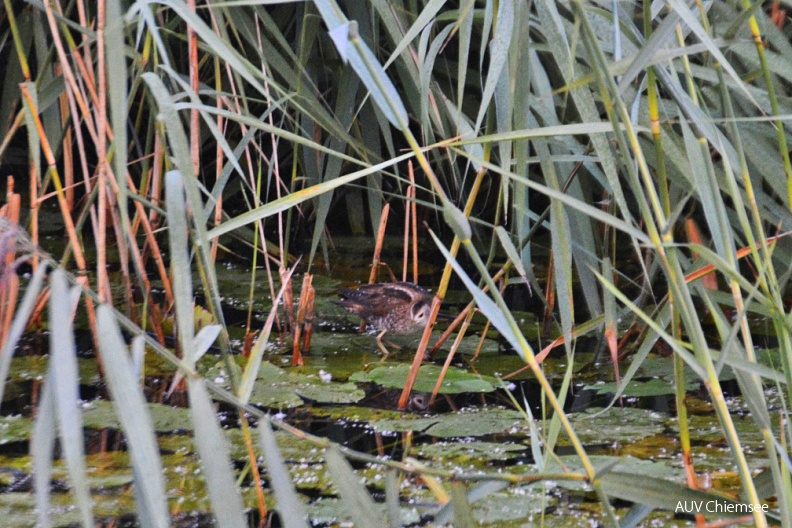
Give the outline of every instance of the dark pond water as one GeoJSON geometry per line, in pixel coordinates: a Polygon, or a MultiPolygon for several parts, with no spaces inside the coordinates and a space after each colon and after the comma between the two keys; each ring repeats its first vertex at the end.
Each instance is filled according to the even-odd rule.
{"type": "MultiPolygon", "coordinates": [[[[428,403],[453,338],[423,366],[406,412],[396,408],[418,338],[395,339],[401,348],[381,364],[374,334],[358,334],[358,321],[333,304],[337,291],[369,273],[359,265],[366,259],[349,251],[337,259],[329,274],[315,274],[316,299],[313,337],[304,367],[291,367],[291,336],[274,333],[250,401],[282,421],[359,451],[395,460],[410,459],[458,473],[503,472],[523,476],[581,470],[565,435],[558,435],[538,386],[530,372],[513,375],[525,365],[493,331],[483,336],[485,320],[479,316],[458,348],[435,403],[428,403]],[[556,456],[536,459],[537,451],[550,435],[557,441],[556,456]]],[[[684,482],[674,410],[672,360],[659,349],[646,358],[620,400],[614,402],[615,374],[601,340],[595,336],[578,340],[570,355],[560,346],[542,365],[557,391],[569,380],[563,403],[595,464],[684,482]]],[[[15,354],[0,415],[0,511],[6,527],[35,525],[29,443],[48,359],[48,338],[44,330],[25,339],[15,354]]],[[[134,501],[127,449],[100,373],[91,338],[83,329],[77,336],[89,472],[98,518],[117,527],[134,524],[134,501]]],[[[174,370],[151,351],[144,357],[143,384],[159,439],[174,526],[208,526],[206,490],[192,440],[185,395],[179,387],[169,394],[174,370]]],[[[472,505],[475,518],[487,526],[521,526],[528,520],[550,526],[574,526],[600,520],[599,504],[586,486],[578,482],[544,480],[503,489],[472,505]]],[[[297,488],[303,494],[315,523],[332,527],[345,517],[325,468],[321,449],[308,442],[278,431],[279,444],[297,488]]],[[[730,492],[738,483],[727,448],[705,394],[689,371],[688,403],[692,416],[695,465],[705,487],[730,492]]],[[[217,269],[235,350],[243,349],[251,274],[244,264],[225,264],[217,269]]],[[[258,522],[255,491],[237,412],[226,404],[217,406],[253,523],[258,522]]],[[[406,525],[429,525],[438,508],[437,498],[423,480],[408,475],[400,480],[402,521],[406,525]]],[[[514,312],[526,336],[539,348],[558,336],[546,333],[547,323],[538,319],[537,301],[514,290],[506,293],[524,310],[514,312]]],[[[736,392],[730,403],[754,469],[763,467],[761,439],[736,392]]],[[[62,511],[56,522],[66,526],[79,520],[71,505],[66,468],[58,460],[53,475],[53,505],[62,511]]],[[[199,369],[206,379],[228,386],[228,371],[215,350],[201,360],[199,369]]],[[[379,465],[356,466],[374,497],[383,498],[384,469],[379,465]]],[[[254,328],[261,328],[272,304],[265,294],[253,302],[254,328]]],[[[454,314],[470,300],[466,291],[450,291],[445,308],[454,314]]],[[[692,518],[656,511],[652,518],[660,524],[689,524],[692,518]]],[[[428,288],[439,269],[426,263],[422,275],[428,288]]],[[[630,367],[630,356],[619,366],[622,374],[630,367]]],[[[268,291],[261,273],[257,291],[268,291]]],[[[616,503],[617,511],[624,513],[629,505],[616,503]]],[[[237,353],[236,362],[243,366],[245,358],[237,353]]],[[[441,322],[432,343],[444,327],[441,322]]],[[[275,506],[268,493],[268,508],[275,506]]]]}

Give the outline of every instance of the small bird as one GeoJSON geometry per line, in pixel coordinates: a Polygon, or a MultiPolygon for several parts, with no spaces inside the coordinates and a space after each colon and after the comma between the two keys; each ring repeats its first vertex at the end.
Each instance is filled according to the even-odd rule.
{"type": "Polygon", "coordinates": [[[381,331],[376,340],[378,346],[384,355],[383,360],[388,356],[389,352],[381,340],[386,333],[398,335],[408,335],[423,329],[426,325],[430,314],[432,297],[426,290],[415,284],[408,282],[392,282],[365,285],[355,290],[341,290],[339,294],[343,300],[334,303],[349,312],[358,316],[373,327],[381,331]]]}

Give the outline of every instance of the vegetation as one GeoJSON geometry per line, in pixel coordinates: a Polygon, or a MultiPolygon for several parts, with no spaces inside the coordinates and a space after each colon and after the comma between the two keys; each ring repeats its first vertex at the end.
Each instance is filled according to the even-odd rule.
{"type": "MultiPolygon", "coordinates": [[[[103,377],[129,451],[137,519],[142,526],[171,526],[171,516],[158,441],[140,379],[146,348],[180,372],[172,386],[183,380],[194,440],[216,524],[234,527],[269,518],[256,457],[264,456],[267,487],[274,494],[282,526],[306,526],[309,515],[281,454],[284,431],[319,448],[341,504],[357,526],[378,526],[386,510],[391,526],[400,526],[398,478],[420,476],[436,501],[430,522],[473,526],[472,504],[505,488],[563,480],[594,492],[605,525],[636,525],[655,508],[673,512],[679,501],[720,501],[738,508],[714,517],[738,517],[759,526],[792,526],[792,489],[788,414],[792,401],[792,337],[787,304],[792,246],[785,237],[792,225],[792,167],[786,135],[792,113],[792,46],[780,3],[731,0],[704,2],[445,0],[184,3],[180,0],[17,3],[5,0],[0,25],[5,63],[0,106],[0,161],[25,186],[20,197],[10,187],[0,239],[4,258],[0,402],[16,346],[28,323],[46,324],[50,338],[50,359],[31,437],[36,515],[43,526],[60,523],[50,511],[53,448],[57,440],[82,526],[95,524],[86,464],[74,316],[76,302],[95,342],[103,377]],[[265,352],[277,319],[305,321],[293,314],[292,273],[313,274],[330,268],[334,234],[353,233],[373,245],[392,208],[416,241],[419,211],[426,222],[423,250],[444,258],[432,314],[436,318],[454,276],[461,280],[478,308],[538,382],[543,415],[535,422],[529,405],[521,401],[535,472],[461,472],[361,453],[272,418],[257,404],[256,381],[266,375],[265,352]],[[686,484],[597,463],[578,434],[583,423],[564,410],[580,359],[578,343],[591,336],[602,337],[614,361],[614,404],[661,345],[672,352],[678,455],[685,467],[686,484]],[[726,496],[700,489],[687,404],[702,386],[738,477],[726,496]],[[251,272],[244,358],[234,353],[215,262],[227,252],[250,260],[251,272]],[[556,340],[526,334],[509,296],[525,296],[528,283],[556,326],[556,340]],[[723,385],[726,371],[732,374],[761,446],[762,473],[755,472],[723,385]],[[234,414],[250,462],[241,476],[234,472],[215,404],[234,414]],[[385,469],[384,504],[376,502],[349,461],[385,469]],[[540,362],[552,348],[563,349],[567,367],[552,385],[540,362]],[[258,517],[246,514],[238,480],[255,489],[258,517]],[[253,298],[273,298],[266,324],[255,323],[253,298]],[[59,240],[40,236],[56,209],[63,226],[59,240]],[[223,365],[208,371],[201,361],[215,343],[223,365]],[[34,271],[18,303],[17,269],[34,271]],[[533,266],[544,247],[551,256],[538,281],[533,266]],[[635,503],[625,518],[613,507],[613,498],[635,503]],[[555,455],[560,441],[575,452],[571,462],[555,455]],[[266,294],[255,276],[264,269],[266,294]],[[165,347],[168,335],[176,335],[176,348],[165,347]]],[[[398,407],[404,409],[431,338],[428,329],[408,370],[398,407]]],[[[504,387],[497,378],[475,378],[482,392],[504,387]]],[[[376,370],[357,381],[379,382],[376,370]]]]}

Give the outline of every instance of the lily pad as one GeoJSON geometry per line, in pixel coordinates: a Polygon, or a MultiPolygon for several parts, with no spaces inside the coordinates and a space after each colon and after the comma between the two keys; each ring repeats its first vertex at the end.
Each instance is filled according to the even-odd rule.
{"type": "Polygon", "coordinates": [[[490,525],[490,523],[504,523],[517,520],[521,526],[526,526],[522,522],[540,516],[543,509],[553,502],[542,494],[527,488],[521,488],[519,493],[515,492],[503,492],[487,495],[485,499],[473,503],[473,516],[479,525],[490,525]]]}
{"type": "Polygon", "coordinates": [[[413,446],[409,455],[436,461],[451,459],[460,463],[473,459],[486,461],[505,460],[515,457],[517,452],[523,452],[528,448],[524,445],[507,443],[476,441],[472,442],[439,442],[431,444],[413,446]]]}
{"type": "MultiPolygon", "coordinates": [[[[46,375],[49,355],[43,355],[41,356],[30,356],[16,357],[12,359],[8,375],[8,381],[19,381],[42,380],[46,375]]],[[[100,378],[96,360],[91,358],[78,358],[79,377],[81,385],[93,385],[99,382],[100,378]]]]}
{"type": "Polygon", "coordinates": [[[629,444],[660,433],[664,430],[667,415],[653,411],[633,408],[611,408],[603,412],[602,408],[592,408],[583,413],[574,413],[569,415],[572,426],[581,441],[585,444],[629,444]]]}
{"type": "MultiPolygon", "coordinates": [[[[632,380],[623,390],[622,395],[626,397],[650,397],[667,395],[671,395],[675,393],[675,387],[673,381],[661,378],[657,378],[646,381],[632,380]]],[[[615,394],[618,390],[616,382],[609,382],[583,386],[585,389],[596,391],[598,395],[615,394]]],[[[686,387],[686,391],[696,390],[700,384],[695,380],[689,378],[686,387]]]]}
{"type": "Polygon", "coordinates": [[[524,428],[525,424],[522,414],[517,411],[493,407],[478,409],[464,409],[459,412],[425,418],[398,420],[383,420],[369,423],[376,431],[387,432],[419,431],[432,436],[445,438],[456,437],[472,437],[498,433],[510,430],[524,428]]]}
{"type": "MultiPolygon", "coordinates": [[[[491,377],[474,374],[461,369],[451,367],[447,372],[440,387],[439,394],[456,394],[474,392],[482,393],[491,392],[499,388],[506,388],[508,384],[491,377]]],[[[378,367],[368,372],[358,372],[349,377],[350,381],[369,382],[375,383],[386,388],[404,388],[411,366],[403,364],[378,367]]],[[[420,368],[418,376],[413,389],[419,392],[432,392],[443,368],[433,365],[425,365],[420,368]]]]}
{"type": "MultiPolygon", "coordinates": [[[[26,528],[37,525],[38,520],[34,495],[28,492],[5,492],[0,494],[0,515],[3,521],[3,526],[10,528],[26,528]]],[[[79,525],[80,521],[79,511],[74,506],[70,494],[52,494],[50,499],[53,509],[57,508],[58,513],[55,519],[50,516],[54,526],[62,526],[79,525]]]]}
{"type": "MultiPolygon", "coordinates": [[[[167,405],[151,403],[147,406],[154,430],[158,433],[180,431],[189,431],[193,429],[188,409],[173,407],[167,405]]],[[[84,427],[94,429],[120,429],[120,423],[111,402],[102,400],[97,400],[92,402],[83,415],[84,427]]]]}
{"type": "Polygon", "coordinates": [[[33,423],[31,419],[20,415],[12,416],[0,416],[0,444],[5,444],[13,442],[23,442],[29,440],[33,429],[33,423]]]}
{"type": "Polygon", "coordinates": [[[281,369],[267,362],[263,362],[260,369],[251,397],[251,403],[271,408],[287,408],[301,406],[305,398],[322,403],[333,403],[342,404],[355,403],[365,397],[365,392],[357,387],[354,383],[337,383],[330,381],[326,383],[320,375],[306,375],[281,369]]]}
{"type": "MultiPolygon", "coordinates": [[[[317,500],[312,502],[306,507],[309,517],[314,525],[323,525],[346,526],[351,525],[351,519],[346,509],[346,505],[338,499],[322,497],[317,500]]],[[[399,508],[400,517],[399,522],[401,526],[411,526],[419,523],[421,513],[425,513],[428,509],[424,506],[416,505],[418,506],[399,508]]],[[[376,504],[377,510],[381,512],[382,519],[386,519],[386,510],[384,505],[380,504],[376,504]]]]}
{"type": "MultiPolygon", "coordinates": [[[[456,354],[464,356],[473,356],[476,352],[479,346],[481,340],[481,336],[470,333],[468,333],[459,345],[456,354]]],[[[486,337],[479,351],[479,357],[496,356],[500,358],[504,357],[500,353],[500,345],[496,340],[486,337]]],[[[453,339],[450,339],[443,344],[441,350],[449,350],[453,344],[453,339]]],[[[435,342],[441,336],[441,332],[433,332],[430,343],[435,342]]]]}
{"type": "Polygon", "coordinates": [[[367,422],[383,420],[399,420],[403,418],[419,418],[418,416],[402,413],[404,412],[376,408],[356,406],[334,406],[332,407],[316,407],[310,410],[311,415],[317,417],[327,418],[331,420],[343,420],[346,422],[367,422]]]}

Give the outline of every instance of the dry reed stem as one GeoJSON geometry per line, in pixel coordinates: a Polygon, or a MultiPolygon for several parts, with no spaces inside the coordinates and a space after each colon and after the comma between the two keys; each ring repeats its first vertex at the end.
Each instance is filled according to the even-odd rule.
{"type": "Polygon", "coordinates": [[[471,361],[476,361],[479,357],[480,353],[482,349],[488,333],[491,327],[491,321],[488,320],[485,324],[480,337],[479,342],[476,348],[473,356],[471,361]]]}
{"type": "Polygon", "coordinates": [[[306,272],[303,278],[300,294],[300,300],[298,308],[297,319],[293,332],[293,349],[292,366],[303,366],[304,364],[302,353],[305,349],[301,346],[303,327],[306,319],[306,315],[308,308],[308,304],[310,300],[309,296],[313,275],[306,272]]]}
{"type": "MultiPolygon", "coordinates": [[[[491,327],[491,321],[487,320],[484,327],[476,349],[473,356],[472,360],[474,361],[478,359],[482,348],[484,344],[486,337],[491,327]]],[[[507,285],[507,281],[503,273],[501,278],[494,280],[500,282],[500,286],[499,291],[502,297],[507,285]]]]}
{"type": "MultiPolygon", "coordinates": [[[[75,203],[74,196],[74,160],[72,148],[72,131],[71,127],[67,127],[64,131],[62,146],[62,152],[64,171],[64,182],[69,210],[73,212],[75,203]]],[[[65,94],[61,94],[58,99],[61,122],[66,123],[69,118],[68,98],[65,94]]],[[[54,67],[55,75],[61,76],[61,68],[57,63],[54,67]]]]}
{"type": "MultiPolygon", "coordinates": [[[[222,215],[223,211],[222,208],[223,198],[221,194],[217,200],[215,204],[213,221],[215,227],[219,226],[222,222],[222,215]]],[[[211,256],[212,263],[216,263],[217,256],[217,252],[219,247],[219,237],[212,239],[210,252],[211,256]]]]}
{"type": "Polygon", "coordinates": [[[412,282],[418,285],[418,252],[417,229],[417,211],[415,177],[412,161],[408,161],[408,171],[410,183],[406,192],[404,234],[403,265],[402,276],[402,281],[408,281],[409,258],[410,250],[412,248],[412,282]]]}
{"type": "MultiPolygon", "coordinates": [[[[407,406],[412,389],[417,379],[420,367],[424,359],[434,324],[447,291],[452,271],[451,262],[446,262],[441,280],[431,306],[429,317],[417,350],[412,362],[406,382],[398,403],[398,410],[404,410],[407,406]]],[[[477,174],[467,199],[463,213],[465,217],[469,218],[477,196],[481,188],[482,183],[487,170],[482,168],[477,174]]],[[[418,160],[423,161],[421,165],[435,188],[436,179],[430,168],[425,163],[425,157],[418,160]]],[[[452,257],[456,257],[461,243],[460,239],[455,236],[449,252],[452,257]]],[[[443,201],[448,201],[447,197],[442,189],[438,189],[443,201]]]]}
{"type": "MultiPolygon", "coordinates": [[[[457,351],[470,325],[475,312],[473,309],[473,302],[465,308],[465,316],[461,327],[450,350],[443,367],[438,377],[430,399],[429,406],[433,405],[446,374],[457,351]]],[[[474,354],[472,361],[477,360],[487,335],[491,322],[487,321],[474,354]]],[[[506,286],[506,281],[501,279],[501,286],[500,291],[502,293],[506,286]]],[[[431,352],[435,352],[439,347],[437,343],[431,352]]],[[[499,274],[502,277],[505,272],[503,268],[499,274]]],[[[448,331],[444,336],[451,335],[448,331]]],[[[459,319],[460,315],[455,321],[459,319]]]]}
{"type": "MultiPolygon", "coordinates": [[[[97,251],[97,285],[100,301],[112,304],[112,295],[107,268],[107,243],[106,239],[108,210],[107,157],[107,111],[106,70],[104,33],[105,21],[105,2],[100,0],[97,4],[97,38],[96,49],[98,53],[98,100],[95,108],[96,112],[97,141],[96,145],[97,163],[98,206],[98,228],[94,235],[97,251]]],[[[84,53],[88,54],[87,45],[84,53]]]]}
{"type": "MultiPolygon", "coordinates": [[[[377,234],[372,262],[372,266],[369,277],[368,284],[372,284],[376,282],[377,277],[380,264],[380,259],[390,208],[390,204],[386,203],[383,208],[377,234]]],[[[365,331],[366,325],[365,319],[360,324],[359,330],[361,333],[365,331]]]]}
{"type": "Polygon", "coordinates": [[[307,307],[305,316],[304,327],[304,334],[302,352],[305,353],[309,353],[312,335],[312,328],[314,316],[315,294],[315,288],[311,285],[308,290],[308,299],[306,303],[307,307]]]}
{"type": "MultiPolygon", "coordinates": [[[[83,122],[95,145],[97,141],[97,132],[85,97],[76,79],[64,47],[52,7],[51,2],[45,2],[44,6],[50,31],[60,64],[63,69],[63,76],[68,88],[66,92],[69,96],[71,114],[73,118],[78,115],[83,118],[83,122]]],[[[90,92],[93,77],[86,68],[83,60],[78,53],[73,53],[71,56],[78,67],[90,92]]],[[[98,104],[96,93],[91,92],[93,104],[98,104]]],[[[71,38],[68,31],[64,31],[64,35],[67,39],[71,38]]],[[[62,10],[59,10],[59,15],[62,15],[62,10]]],[[[74,130],[80,130],[79,126],[74,130]]],[[[88,46],[85,47],[87,53],[88,46]]]]}
{"type": "MultiPolygon", "coordinates": [[[[275,179],[276,195],[279,200],[282,197],[281,192],[281,188],[288,193],[289,191],[288,187],[282,179],[280,175],[279,166],[278,143],[278,139],[275,134],[270,134],[271,146],[272,148],[271,163],[275,179]]],[[[281,266],[286,266],[286,260],[284,235],[283,212],[278,212],[277,216],[278,220],[278,231],[280,258],[280,262],[281,266]]],[[[264,93],[268,101],[272,103],[272,100],[266,67],[266,63],[262,61],[262,70],[264,93]]],[[[260,48],[264,50],[264,44],[261,38],[261,25],[258,16],[256,19],[256,34],[260,48]]],[[[273,112],[269,112],[267,116],[268,123],[271,127],[275,127],[273,116],[273,112]]]]}
{"type": "Polygon", "coordinates": [[[377,236],[375,242],[375,247],[372,262],[372,266],[368,282],[368,284],[373,284],[376,280],[380,264],[382,247],[386,230],[390,207],[390,204],[386,203],[383,208],[378,229],[377,236]]]}
{"type": "MultiPolygon", "coordinates": [[[[263,220],[257,220],[257,229],[263,253],[271,299],[276,297],[276,291],[270,261],[270,257],[266,239],[263,220]]],[[[240,105],[240,97],[238,97],[235,76],[229,64],[225,62],[225,70],[230,89],[234,97],[231,101],[226,101],[230,111],[235,111],[241,115],[245,114],[240,105]]],[[[244,151],[247,161],[249,184],[253,192],[254,207],[260,206],[260,190],[256,184],[253,172],[254,164],[249,145],[244,151]]],[[[282,271],[288,263],[284,248],[282,213],[278,212],[279,238],[279,269],[282,277],[282,271]]],[[[274,165],[273,170],[276,176],[276,197],[281,199],[281,181],[279,175],[277,160],[277,141],[273,138],[274,165]]],[[[217,35],[221,36],[214,13],[209,10],[213,29],[217,35]]],[[[248,129],[244,124],[239,123],[240,131],[243,136],[247,133],[248,129]]],[[[252,323],[252,312],[248,311],[248,329],[252,323]]],[[[293,311],[287,323],[293,329],[293,311]]],[[[268,117],[270,126],[274,126],[271,113],[268,117]]],[[[265,81],[265,89],[269,98],[269,86],[265,81]]],[[[266,162],[266,157],[259,151],[262,159],[266,162]]],[[[278,329],[282,327],[278,318],[278,329]]],[[[292,297],[291,290],[288,295],[292,297]]],[[[258,148],[255,143],[253,148],[258,148]]]]}
{"type": "MultiPolygon", "coordinates": [[[[200,87],[198,56],[198,45],[197,36],[192,24],[187,24],[187,33],[189,81],[190,87],[193,93],[198,94],[200,87]]],[[[200,153],[200,114],[198,108],[192,108],[190,111],[190,150],[191,160],[193,167],[193,173],[197,176],[201,174],[200,153]]],[[[187,6],[189,11],[196,13],[196,4],[195,0],[187,0],[187,6]]]]}
{"type": "Polygon", "coordinates": [[[7,181],[6,204],[0,208],[0,216],[8,227],[6,231],[0,230],[0,351],[4,346],[14,317],[19,291],[19,282],[14,263],[17,251],[17,244],[16,240],[21,206],[21,198],[19,194],[14,192],[14,177],[8,176],[7,181]]]}
{"type": "MultiPolygon", "coordinates": [[[[30,233],[32,242],[34,246],[38,246],[39,240],[39,219],[40,203],[38,198],[39,184],[39,176],[36,171],[36,167],[31,162],[28,173],[29,181],[30,203],[30,233]]],[[[34,252],[32,264],[34,270],[38,269],[40,259],[38,253],[34,252]]]]}
{"type": "Polygon", "coordinates": [[[411,192],[410,196],[412,213],[411,217],[412,221],[411,225],[412,237],[412,257],[413,281],[416,285],[418,282],[418,244],[417,221],[417,188],[415,185],[415,181],[414,174],[412,170],[412,166],[410,163],[410,173],[409,173],[411,184],[410,188],[411,192]]]}
{"type": "Polygon", "coordinates": [[[435,401],[443,382],[445,376],[450,367],[456,352],[462,341],[470,324],[473,311],[470,316],[465,318],[446,359],[431,395],[428,406],[430,408],[434,405],[435,401]]]}
{"type": "Polygon", "coordinates": [[[52,180],[56,188],[57,194],[57,200],[61,210],[70,244],[72,248],[77,266],[80,272],[86,272],[86,263],[84,257],[75,228],[73,220],[68,210],[68,205],[66,201],[58,171],[56,161],[43,127],[39,114],[26,85],[20,85],[20,91],[27,104],[36,127],[36,132],[41,143],[41,147],[48,165],[48,171],[52,176],[52,180]]]}
{"type": "Polygon", "coordinates": [[[268,511],[266,504],[264,492],[264,487],[258,467],[258,458],[254,448],[251,431],[247,417],[243,411],[239,411],[239,415],[241,424],[242,435],[244,439],[249,465],[251,472],[257,499],[258,509],[260,516],[260,523],[264,523],[267,519],[268,511]]]}
{"type": "Polygon", "coordinates": [[[554,253],[551,251],[548,259],[545,292],[545,308],[543,316],[544,324],[544,331],[546,334],[549,330],[548,325],[553,318],[553,314],[555,303],[555,291],[552,285],[554,278],[553,265],[554,267],[554,253]]]}
{"type": "MultiPolygon", "coordinates": [[[[468,317],[471,312],[475,307],[475,301],[471,301],[456,317],[440,337],[432,349],[429,353],[430,358],[434,356],[434,355],[458,326],[462,323],[464,319],[468,317]]],[[[498,281],[506,272],[511,267],[510,260],[493,276],[493,282],[498,281]]],[[[482,291],[485,293],[489,291],[489,287],[486,284],[482,286],[482,291]]]]}
{"type": "Polygon", "coordinates": [[[9,126],[8,131],[2,142],[0,142],[0,158],[4,155],[6,150],[10,145],[15,136],[17,131],[21,128],[24,121],[24,109],[20,109],[17,113],[12,124],[9,126]]]}
{"type": "MultiPolygon", "coordinates": [[[[138,224],[142,226],[144,231],[146,248],[148,248],[158,270],[165,294],[166,298],[166,302],[168,306],[173,305],[174,301],[173,293],[171,283],[166,265],[157,241],[151,219],[146,214],[142,203],[136,200],[132,200],[136,211],[136,219],[138,224]]],[[[136,245],[132,245],[135,251],[135,259],[139,262],[140,270],[145,270],[144,265],[144,258],[140,253],[136,245]]],[[[146,295],[150,295],[151,289],[146,273],[144,272],[139,274],[144,282],[146,290],[146,295]]],[[[127,183],[128,187],[133,194],[137,194],[138,192],[130,175],[127,172],[127,183]]],[[[136,233],[136,229],[132,229],[132,234],[134,239],[136,233]]]]}
{"type": "MultiPolygon", "coordinates": [[[[404,238],[403,251],[402,281],[407,281],[410,243],[410,233],[411,217],[413,210],[411,206],[411,198],[414,187],[414,172],[412,162],[408,161],[408,172],[411,182],[406,191],[404,228],[403,233],[404,238]]],[[[417,278],[412,281],[417,284],[417,278]]]]}
{"type": "Polygon", "coordinates": [[[293,335],[296,327],[295,322],[293,287],[291,273],[285,267],[281,266],[279,271],[284,290],[283,297],[283,309],[287,324],[289,329],[293,335]]]}

